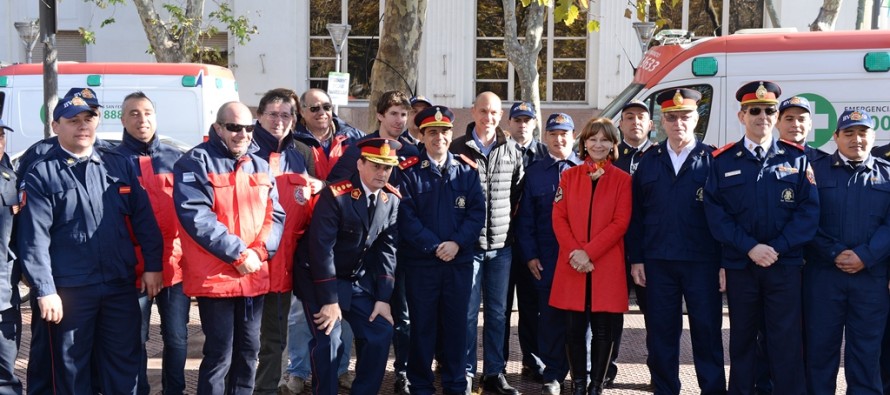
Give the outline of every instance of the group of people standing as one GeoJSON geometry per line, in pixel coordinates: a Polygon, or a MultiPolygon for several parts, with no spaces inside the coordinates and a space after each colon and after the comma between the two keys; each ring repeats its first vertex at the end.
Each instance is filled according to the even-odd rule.
{"type": "MultiPolygon", "coordinates": [[[[183,393],[189,309],[195,297],[205,338],[197,388],[199,394],[301,393],[334,394],[343,386],[355,394],[380,394],[391,345],[396,353],[394,394],[436,394],[434,360],[444,394],[469,394],[476,388],[479,309],[484,302],[480,388],[499,394],[519,394],[505,378],[512,297],[517,297],[523,375],[541,383],[542,394],[560,394],[568,375],[572,394],[599,394],[616,383],[619,346],[631,286],[646,317],[648,364],[655,394],[678,394],[683,302],[688,310],[696,375],[702,394],[834,394],[843,337],[848,393],[888,394],[890,363],[885,330],[890,304],[887,273],[890,238],[890,148],[874,150],[873,119],[863,111],[847,110],[838,118],[833,155],[805,145],[813,109],[804,97],[780,100],[780,86],[765,80],[742,85],[737,94],[745,137],[718,150],[695,139],[700,93],[686,87],[659,93],[651,103],[629,101],[617,122],[595,117],[578,129],[569,114],[553,113],[542,123],[541,141],[532,136],[539,120],[531,103],[512,104],[506,130],[501,129],[502,102],[487,91],[476,97],[465,134],[454,139],[455,114],[448,108],[396,91],[385,92],[377,103],[378,131],[366,135],[338,118],[325,91],[272,89],[261,98],[255,117],[243,102],[222,105],[206,141],[183,153],[159,142],[154,103],[141,91],[128,95],[122,104],[122,142],[115,146],[95,138],[101,107],[92,89],[75,87],[61,101],[51,116],[55,136],[30,147],[14,172],[6,154],[0,160],[0,231],[6,286],[0,287],[0,393],[23,393],[14,372],[21,322],[17,284],[22,272],[32,291],[32,340],[29,352],[28,392],[36,394],[148,394],[145,347],[152,303],[157,303],[164,345],[162,380],[164,394],[183,393]],[[721,332],[723,291],[729,303],[731,365],[727,389],[721,332]],[[667,140],[650,142],[655,107],[667,140]],[[354,376],[347,369],[353,343],[357,357],[354,376]]],[[[9,128],[0,123],[0,153],[9,128]]]]}

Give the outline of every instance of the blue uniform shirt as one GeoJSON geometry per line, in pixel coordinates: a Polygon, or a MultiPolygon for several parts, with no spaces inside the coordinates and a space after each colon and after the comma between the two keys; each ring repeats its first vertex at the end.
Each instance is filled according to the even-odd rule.
{"type": "Polygon", "coordinates": [[[519,205],[519,210],[515,220],[515,233],[520,261],[526,263],[533,259],[539,259],[544,269],[541,273],[543,278],[539,281],[535,280],[535,284],[544,288],[550,287],[555,269],[559,246],[552,227],[552,208],[561,175],[564,171],[583,162],[578,156],[573,153],[565,160],[556,160],[548,154],[545,158],[530,165],[526,170],[525,183],[519,205]]]}
{"type": "MultiPolygon", "coordinates": [[[[19,183],[23,182],[26,173],[34,163],[48,153],[53,148],[58,146],[58,136],[53,136],[37,142],[30,146],[22,155],[17,162],[16,173],[19,183]]],[[[96,138],[94,145],[96,147],[111,149],[115,146],[103,140],[96,138]]]]}
{"type": "Polygon", "coordinates": [[[779,255],[777,264],[803,265],[802,247],[814,237],[818,226],[819,210],[819,197],[807,158],[802,147],[779,140],[772,141],[763,164],[745,148],[743,140],[716,150],[704,191],[705,213],[714,238],[722,244],[722,266],[731,269],[741,269],[752,262],[747,254],[755,246],[760,243],[772,246],[779,255]]]}
{"type": "Polygon", "coordinates": [[[125,281],[134,285],[137,260],[127,223],[129,219],[133,233],[142,248],[146,272],[161,272],[162,238],[148,198],[127,158],[102,148],[95,148],[94,153],[82,163],[57,146],[33,164],[23,183],[25,202],[18,221],[17,242],[24,271],[39,297],[56,293],[56,287],[76,287],[108,282],[125,281]],[[85,166],[85,183],[79,182],[74,169],[79,166],[85,166]]]}
{"type": "Polygon", "coordinates": [[[410,265],[434,265],[442,262],[434,255],[437,248],[443,241],[453,241],[459,245],[459,251],[452,262],[471,264],[475,246],[482,228],[486,209],[478,172],[449,152],[441,171],[424,153],[413,165],[405,169],[401,191],[403,198],[398,219],[401,241],[400,256],[407,258],[399,263],[410,265]]]}
{"type": "Polygon", "coordinates": [[[21,276],[20,266],[13,251],[13,241],[11,241],[14,212],[19,206],[16,176],[12,168],[8,155],[1,153],[2,157],[0,161],[0,266],[3,274],[0,278],[0,311],[6,310],[21,303],[17,284],[21,276]]]}
{"type": "Polygon", "coordinates": [[[890,162],[871,156],[855,169],[849,165],[836,153],[813,163],[821,207],[819,229],[815,238],[806,252],[807,265],[823,265],[834,266],[834,259],[843,251],[849,249],[855,252],[873,275],[885,276],[887,272],[887,261],[890,256],[890,162]]]}
{"type": "MultiPolygon", "coordinates": [[[[374,138],[381,138],[378,130],[357,140],[356,144],[352,144],[347,147],[343,155],[334,166],[327,178],[328,181],[336,181],[348,179],[357,172],[357,161],[361,155],[361,150],[358,146],[358,142],[374,138]]],[[[397,151],[400,161],[410,157],[415,157],[420,154],[416,146],[402,136],[400,136],[398,140],[403,146],[397,151]]],[[[389,181],[393,185],[400,185],[399,178],[399,167],[394,168],[389,181]]]]}
{"type": "Polygon", "coordinates": [[[668,152],[669,148],[667,143],[653,147],[643,154],[633,178],[633,205],[632,218],[626,238],[628,245],[627,251],[629,263],[645,263],[651,259],[693,262],[720,262],[720,245],[712,236],[705,218],[704,201],[704,188],[712,160],[712,148],[700,142],[695,142],[692,150],[676,175],[668,152]]]}

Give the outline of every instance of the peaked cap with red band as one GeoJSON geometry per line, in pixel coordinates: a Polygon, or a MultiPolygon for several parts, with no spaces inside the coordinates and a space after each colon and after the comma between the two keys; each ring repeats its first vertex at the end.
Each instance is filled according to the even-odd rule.
{"type": "Polygon", "coordinates": [[[770,104],[775,105],[779,103],[778,99],[781,95],[781,88],[775,83],[768,81],[752,81],[739,88],[736,94],[736,98],[741,105],[758,104],[770,104]]]}
{"type": "Polygon", "coordinates": [[[391,140],[383,138],[374,138],[372,139],[366,139],[359,142],[357,144],[361,152],[361,156],[367,160],[372,162],[389,166],[395,166],[399,164],[399,160],[396,151],[402,147],[401,143],[395,140],[391,140]]]}
{"type": "Polygon", "coordinates": [[[662,113],[684,111],[693,111],[697,110],[697,104],[702,96],[698,91],[687,88],[680,88],[676,89],[669,89],[659,94],[656,98],[656,102],[660,104],[662,113]]]}
{"type": "Polygon", "coordinates": [[[426,127],[441,126],[439,127],[453,128],[453,122],[455,118],[453,112],[448,108],[444,106],[435,106],[424,109],[415,116],[415,125],[422,129],[426,127]]]}

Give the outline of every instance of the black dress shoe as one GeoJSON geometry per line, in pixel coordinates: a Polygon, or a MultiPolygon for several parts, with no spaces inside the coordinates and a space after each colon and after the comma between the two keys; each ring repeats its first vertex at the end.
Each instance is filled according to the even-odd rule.
{"type": "Polygon", "coordinates": [[[521,376],[528,378],[538,383],[543,383],[543,374],[538,368],[526,366],[523,366],[521,370],[521,376]]]}
{"type": "Polygon", "coordinates": [[[504,375],[502,374],[497,374],[483,377],[482,382],[484,389],[488,391],[492,391],[499,394],[512,395],[518,395],[519,393],[517,390],[509,385],[504,375]]]}
{"type": "Polygon", "coordinates": [[[409,386],[409,382],[406,377],[405,373],[397,373],[394,385],[394,391],[393,389],[394,394],[401,395],[410,395],[409,386]]]}
{"type": "Polygon", "coordinates": [[[615,384],[614,381],[614,377],[607,377],[603,384],[603,388],[608,389],[614,388],[615,384]]]}
{"type": "Polygon", "coordinates": [[[542,385],[542,395],[559,395],[561,392],[561,385],[557,380],[553,380],[542,385]]]}

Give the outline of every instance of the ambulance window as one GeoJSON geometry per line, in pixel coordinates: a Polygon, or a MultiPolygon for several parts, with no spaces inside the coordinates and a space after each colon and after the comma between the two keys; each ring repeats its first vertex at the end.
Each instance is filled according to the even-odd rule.
{"type": "MultiPolygon", "coordinates": [[[[699,120],[694,132],[695,136],[698,141],[704,141],[706,131],[708,130],[708,126],[713,95],[713,87],[709,85],[692,85],[688,86],[671,87],[670,90],[681,88],[687,88],[695,90],[702,94],[702,98],[698,104],[699,120]]],[[[655,124],[653,140],[661,142],[667,138],[661,124],[661,108],[660,103],[655,102],[655,98],[664,90],[655,93],[648,97],[645,101],[652,103],[653,112],[652,117],[655,124]]]]}

